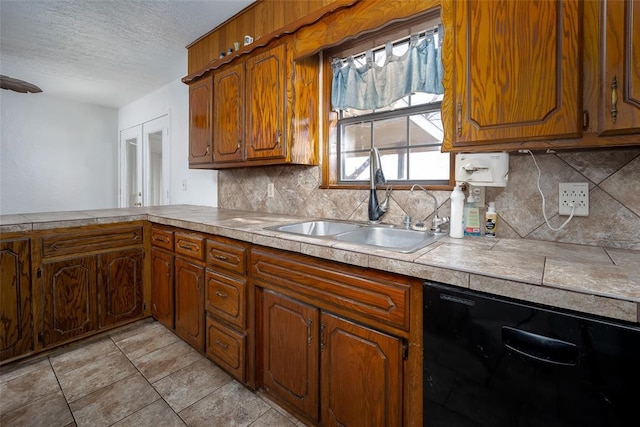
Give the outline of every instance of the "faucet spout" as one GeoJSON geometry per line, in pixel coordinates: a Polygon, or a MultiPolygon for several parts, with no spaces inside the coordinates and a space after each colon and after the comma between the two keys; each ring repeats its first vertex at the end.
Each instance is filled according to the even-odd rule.
{"type": "MultiPolygon", "coordinates": [[[[414,184],[409,191],[413,192],[416,187],[420,188],[434,200],[434,204],[435,208],[434,210],[435,214],[433,219],[432,224],[431,230],[437,233],[441,233],[441,225],[445,224],[449,221],[449,217],[440,218],[438,214],[438,202],[436,198],[433,194],[429,192],[422,186],[418,184],[414,184]]],[[[428,216],[421,221],[424,222],[428,216]]]]}
{"type": "Polygon", "coordinates": [[[379,222],[381,217],[384,215],[388,207],[389,190],[387,188],[387,194],[384,200],[380,203],[377,198],[376,189],[376,185],[386,183],[386,181],[381,166],[380,154],[377,148],[372,148],[370,155],[370,190],[368,210],[369,222],[379,222]]]}

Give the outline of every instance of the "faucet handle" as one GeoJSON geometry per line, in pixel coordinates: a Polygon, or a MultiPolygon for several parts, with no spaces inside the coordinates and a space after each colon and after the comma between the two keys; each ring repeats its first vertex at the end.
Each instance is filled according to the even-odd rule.
{"type": "Polygon", "coordinates": [[[410,229],[411,227],[411,217],[408,215],[407,214],[404,218],[404,225],[406,229],[410,229]]]}

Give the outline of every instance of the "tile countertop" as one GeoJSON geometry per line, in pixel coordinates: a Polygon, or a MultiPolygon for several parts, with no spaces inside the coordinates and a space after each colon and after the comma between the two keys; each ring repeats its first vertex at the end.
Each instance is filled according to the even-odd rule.
{"type": "Polygon", "coordinates": [[[35,231],[95,224],[103,224],[148,219],[153,222],[228,237],[261,245],[305,254],[335,261],[397,273],[514,298],[636,323],[640,321],[640,251],[626,250],[521,239],[477,238],[453,239],[445,236],[437,242],[411,254],[406,254],[344,242],[289,234],[264,229],[265,227],[305,220],[309,218],[188,205],[173,205],[157,207],[96,210],[10,215],[0,216],[0,233],[35,231]]]}

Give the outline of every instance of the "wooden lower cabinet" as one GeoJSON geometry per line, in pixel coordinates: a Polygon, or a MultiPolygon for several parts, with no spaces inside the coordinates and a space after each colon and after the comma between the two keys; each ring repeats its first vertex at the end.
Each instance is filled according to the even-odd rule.
{"type": "Polygon", "coordinates": [[[99,278],[98,282],[99,314],[99,328],[117,325],[126,321],[142,317],[144,309],[143,290],[143,270],[144,250],[140,248],[123,251],[113,252],[99,255],[99,278]]]}
{"type": "Polygon", "coordinates": [[[174,257],[172,253],[152,246],[151,251],[151,309],[153,317],[170,329],[174,329],[174,257]]]}
{"type": "Polygon", "coordinates": [[[184,340],[199,351],[204,352],[205,336],[204,297],[204,292],[205,270],[203,264],[178,257],[175,258],[175,332],[184,340]]]}
{"type": "Polygon", "coordinates": [[[1,240],[0,245],[0,320],[0,361],[8,360],[34,350],[32,304],[32,290],[30,270],[30,240],[26,238],[19,238],[14,240],[1,240]]]}
{"type": "Polygon", "coordinates": [[[326,313],[322,313],[321,320],[322,337],[321,368],[321,425],[326,426],[361,426],[365,427],[386,426],[402,426],[402,393],[403,377],[402,340],[326,313]]]}
{"type": "Polygon", "coordinates": [[[45,348],[61,342],[67,341],[77,336],[84,335],[97,329],[98,321],[97,298],[97,256],[86,256],[60,261],[44,262],[41,266],[42,271],[43,311],[43,340],[42,344],[45,348]]]}
{"type": "Polygon", "coordinates": [[[262,294],[262,347],[263,356],[262,365],[263,369],[262,386],[273,395],[289,404],[313,421],[318,421],[319,413],[319,366],[318,362],[319,352],[319,309],[265,289],[262,294]]]}

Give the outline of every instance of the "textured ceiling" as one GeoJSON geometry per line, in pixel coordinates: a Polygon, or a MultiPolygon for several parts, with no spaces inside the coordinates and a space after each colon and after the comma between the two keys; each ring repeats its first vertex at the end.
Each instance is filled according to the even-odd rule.
{"type": "Polygon", "coordinates": [[[0,74],[27,81],[37,85],[47,94],[92,104],[119,108],[187,74],[186,50],[185,46],[223,22],[250,4],[252,0],[0,0],[0,74]]]}

